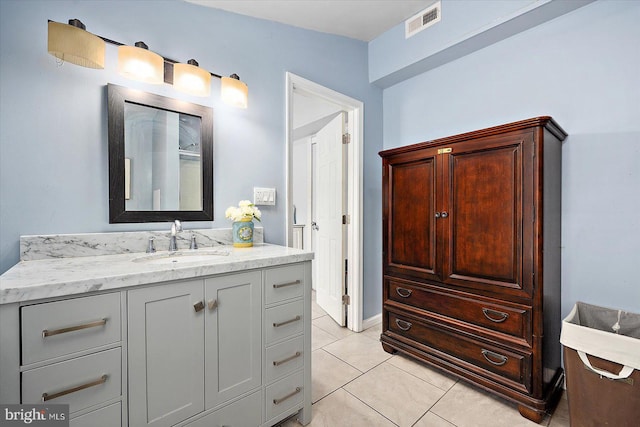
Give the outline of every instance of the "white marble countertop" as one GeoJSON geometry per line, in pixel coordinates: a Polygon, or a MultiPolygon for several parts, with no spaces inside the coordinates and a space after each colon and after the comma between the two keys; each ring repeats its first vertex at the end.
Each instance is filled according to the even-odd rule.
{"type": "Polygon", "coordinates": [[[169,254],[160,251],[153,255],[154,262],[147,262],[138,260],[151,254],[135,253],[33,260],[20,262],[0,276],[0,304],[16,303],[54,297],[73,295],[96,291],[113,290],[140,285],[192,278],[311,260],[314,256],[312,252],[269,244],[257,244],[250,248],[236,248],[224,245],[198,249],[198,255],[216,251],[223,254],[209,257],[205,260],[183,256],[178,262],[154,263],[158,258],[169,254]]]}

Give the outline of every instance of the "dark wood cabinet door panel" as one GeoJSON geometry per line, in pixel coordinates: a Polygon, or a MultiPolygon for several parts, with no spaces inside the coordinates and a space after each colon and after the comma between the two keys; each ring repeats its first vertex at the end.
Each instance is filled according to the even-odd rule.
{"type": "Polygon", "coordinates": [[[436,254],[436,220],[435,213],[436,202],[437,164],[435,156],[427,156],[417,160],[413,159],[403,160],[389,164],[387,172],[389,176],[386,193],[389,208],[384,217],[384,221],[388,237],[384,243],[386,251],[385,268],[389,271],[402,273],[424,278],[440,279],[436,254]]]}
{"type": "Polygon", "coordinates": [[[478,326],[485,329],[485,334],[508,340],[519,345],[531,346],[532,342],[531,307],[512,304],[508,304],[502,301],[495,301],[485,298],[481,299],[474,295],[439,288],[435,286],[416,284],[406,281],[400,281],[385,277],[385,302],[390,301],[415,307],[439,315],[444,316],[453,322],[464,322],[473,328],[478,326]],[[496,334],[496,332],[508,336],[504,337],[496,334]]]}
{"type": "MultiPolygon", "coordinates": [[[[461,142],[450,155],[444,167],[446,176],[444,194],[446,207],[441,208],[448,213],[446,228],[444,267],[444,282],[486,291],[523,297],[531,297],[532,279],[523,275],[523,246],[524,210],[523,179],[525,143],[532,144],[530,134],[488,139],[465,144],[461,142]]],[[[530,165],[526,165],[530,174],[530,165]]]]}
{"type": "MultiPolygon", "coordinates": [[[[520,353],[509,350],[457,333],[453,329],[447,328],[442,325],[424,320],[419,320],[413,317],[390,311],[388,311],[386,330],[396,336],[408,338],[424,346],[431,347],[440,357],[448,355],[450,360],[454,363],[462,361],[480,368],[485,374],[490,373],[496,374],[505,380],[497,380],[522,391],[531,392],[531,368],[532,360],[531,353],[520,353]]],[[[496,380],[495,375],[488,375],[496,380]]]]}

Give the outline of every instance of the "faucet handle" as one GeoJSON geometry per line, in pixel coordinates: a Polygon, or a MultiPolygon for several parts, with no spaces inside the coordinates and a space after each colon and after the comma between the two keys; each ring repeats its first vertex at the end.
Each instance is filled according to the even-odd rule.
{"type": "Polygon", "coordinates": [[[191,239],[190,248],[191,250],[195,250],[199,248],[198,247],[196,240],[196,236],[193,232],[191,235],[191,239]]]}
{"type": "Polygon", "coordinates": [[[153,237],[149,237],[147,250],[145,251],[148,253],[155,253],[156,251],[154,242],[155,238],[153,237]]]}

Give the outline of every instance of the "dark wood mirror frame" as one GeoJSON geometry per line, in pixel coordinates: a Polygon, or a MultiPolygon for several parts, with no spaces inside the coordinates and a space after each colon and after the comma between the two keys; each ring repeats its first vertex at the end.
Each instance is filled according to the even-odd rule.
{"type": "Polygon", "coordinates": [[[109,179],[109,223],[118,223],[166,222],[175,220],[188,221],[213,221],[213,109],[204,106],[110,84],[107,87],[108,111],[109,179]],[[132,103],[168,111],[201,117],[202,200],[202,211],[126,211],[125,204],[125,121],[124,116],[125,102],[132,103]]]}

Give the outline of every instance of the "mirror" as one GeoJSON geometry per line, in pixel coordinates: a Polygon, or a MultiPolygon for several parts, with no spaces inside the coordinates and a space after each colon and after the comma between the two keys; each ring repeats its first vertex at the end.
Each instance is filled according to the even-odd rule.
{"type": "Polygon", "coordinates": [[[213,110],[208,107],[109,84],[107,89],[108,107],[110,223],[153,222],[180,220],[185,221],[213,221],[213,110]]]}

